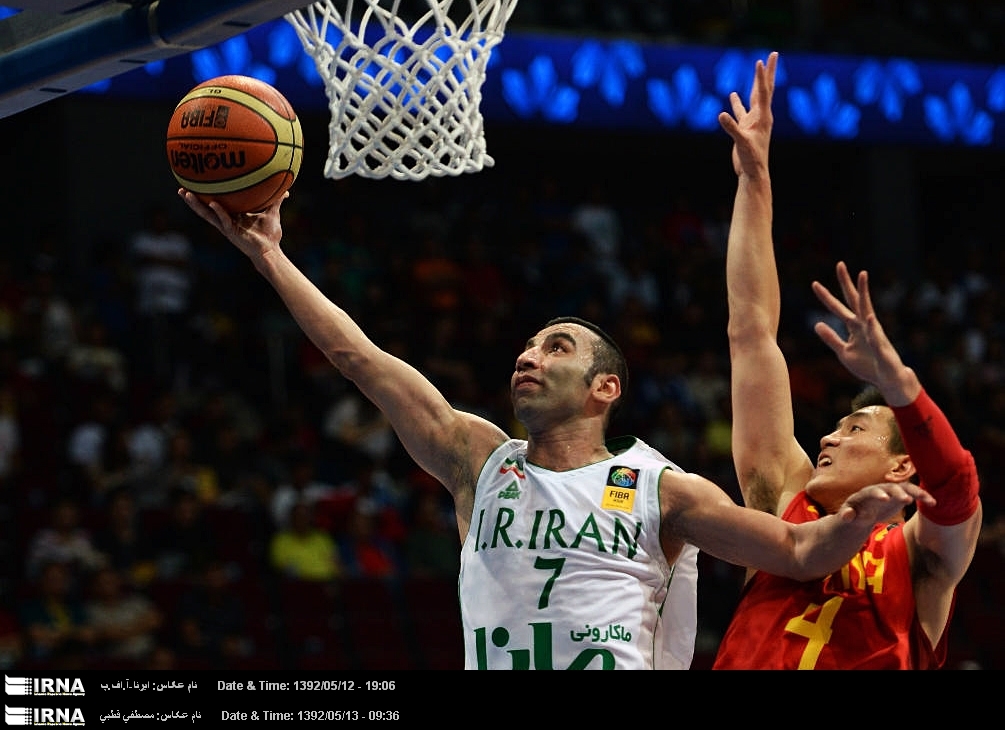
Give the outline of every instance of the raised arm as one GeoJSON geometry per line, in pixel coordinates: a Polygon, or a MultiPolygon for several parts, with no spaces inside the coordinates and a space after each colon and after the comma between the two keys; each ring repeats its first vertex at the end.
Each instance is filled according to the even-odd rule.
{"type": "Polygon", "coordinates": [[[661,479],[662,536],[666,553],[672,556],[684,541],[724,561],[800,581],[818,579],[838,570],[848,563],[866,541],[876,524],[893,518],[915,499],[921,504],[935,506],[935,500],[921,488],[910,483],[887,483],[868,486],[849,496],[836,513],[803,524],[794,524],[756,510],[736,505],[726,493],[709,480],[694,474],[683,474],[667,470],[661,479]]]}
{"type": "Polygon", "coordinates": [[[925,392],[914,370],[905,365],[880,324],[871,301],[867,272],[861,271],[854,282],[843,261],[836,265],[837,278],[844,297],[844,304],[819,282],[813,282],[813,290],[822,303],[843,322],[848,334],[845,340],[825,322],[815,324],[816,333],[832,350],[847,370],[860,379],[876,386],[893,410],[906,448],[922,485],[938,502],[933,508],[922,503],[903,528],[915,574],[915,595],[919,618],[935,644],[948,621],[952,592],[967,570],[975,551],[982,518],[977,470],[971,453],[963,448],[945,415],[925,392]]]}
{"type": "Polygon", "coordinates": [[[453,409],[438,390],[415,368],[375,345],[343,310],[328,299],[286,256],[280,245],[282,234],[280,214],[281,200],[262,213],[232,217],[216,203],[204,204],[193,194],[182,189],[178,192],[192,210],[214,226],[251,260],[255,267],[277,292],[303,331],[337,369],[386,415],[406,450],[419,465],[443,484],[453,494],[459,518],[470,519],[470,502],[477,473],[489,453],[507,438],[502,430],[482,418],[453,409]]]}
{"type": "Polygon", "coordinates": [[[780,296],[772,233],[772,193],[768,162],[773,117],[771,107],[778,53],[771,53],[766,63],[757,61],[748,111],[735,91],[729,96],[733,114],[722,112],[718,121],[733,141],[732,159],[738,182],[728,239],[726,274],[729,318],[727,328],[731,359],[732,453],[741,492],[748,507],[780,515],[792,495],[806,484],[813,466],[795,438],[793,410],[787,366],[777,340],[780,311],[780,296]]]}

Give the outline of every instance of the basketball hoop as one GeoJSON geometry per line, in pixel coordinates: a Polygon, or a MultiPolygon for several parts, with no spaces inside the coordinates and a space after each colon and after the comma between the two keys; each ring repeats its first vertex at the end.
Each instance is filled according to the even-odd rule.
{"type": "Polygon", "coordinates": [[[502,40],[506,24],[518,0],[416,0],[429,6],[418,10],[414,19],[406,19],[401,0],[320,0],[286,15],[325,83],[331,113],[329,151],[324,177],[338,179],[353,175],[404,180],[476,172],[495,163],[486,152],[483,121],[479,106],[490,50],[502,40]]]}

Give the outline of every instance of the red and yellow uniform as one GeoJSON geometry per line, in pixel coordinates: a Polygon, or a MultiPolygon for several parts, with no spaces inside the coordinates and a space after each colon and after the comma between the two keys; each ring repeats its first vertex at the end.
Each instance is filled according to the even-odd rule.
{"type": "MultiPolygon", "coordinates": [[[[758,571],[745,586],[733,620],[722,641],[713,669],[878,669],[937,668],[946,660],[946,631],[937,646],[933,648],[917,619],[910,567],[901,524],[877,525],[866,544],[844,568],[818,581],[800,582],[758,571]]],[[[818,519],[823,511],[802,491],[791,500],[782,518],[791,523],[801,523],[818,519]]]]}

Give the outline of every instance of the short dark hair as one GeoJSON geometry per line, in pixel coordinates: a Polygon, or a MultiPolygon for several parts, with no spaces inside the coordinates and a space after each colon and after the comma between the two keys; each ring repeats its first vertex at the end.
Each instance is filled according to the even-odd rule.
{"type": "Polygon", "coordinates": [[[611,373],[618,376],[622,386],[622,396],[612,404],[610,413],[612,417],[620,405],[628,385],[629,377],[627,362],[622,351],[612,336],[599,326],[587,320],[573,316],[562,316],[551,319],[545,324],[545,328],[558,324],[567,323],[577,324],[589,330],[598,336],[599,340],[595,344],[593,350],[593,364],[586,374],[586,380],[589,384],[598,373],[611,373]]]}
{"type": "MultiPolygon", "coordinates": [[[[877,387],[868,385],[854,397],[851,402],[852,412],[871,406],[880,406],[889,407],[889,405],[877,387]]],[[[898,454],[906,454],[907,451],[895,417],[891,414],[889,420],[890,433],[889,448],[891,453],[898,454]]]]}

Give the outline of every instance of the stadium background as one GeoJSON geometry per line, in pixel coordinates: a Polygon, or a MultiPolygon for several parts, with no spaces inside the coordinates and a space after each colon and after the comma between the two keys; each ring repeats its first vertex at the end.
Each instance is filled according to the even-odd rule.
{"type": "MultiPolygon", "coordinates": [[[[177,666],[364,667],[457,667],[460,647],[450,578],[417,576],[400,554],[421,494],[437,494],[442,524],[450,525],[443,497],[395,448],[380,465],[379,496],[360,483],[358,465],[325,422],[349,388],[330,373],[246,263],[178,202],[163,151],[163,132],[173,104],[192,84],[191,63],[182,57],[165,64],[160,79],[125,77],[1,119],[8,175],[3,198],[3,411],[21,441],[7,452],[2,477],[3,609],[16,618],[37,589],[29,563],[34,538],[48,525],[59,497],[74,497],[84,529],[97,536],[109,522],[109,484],[117,479],[140,498],[135,517],[143,534],[168,536],[173,494],[195,490],[200,529],[218,537],[184,569],[166,567],[184,545],[148,546],[128,574],[133,588],[153,600],[164,616],[155,644],[178,648],[177,599],[200,582],[205,565],[223,563],[229,588],[245,608],[239,651],[229,658],[176,651],[177,666]],[[323,499],[324,528],[341,540],[361,491],[384,519],[385,538],[401,560],[390,580],[351,575],[333,582],[293,581],[269,567],[268,547],[275,531],[269,500],[305,459],[316,463],[316,478],[334,488],[323,499]],[[138,266],[131,244],[157,209],[192,243],[185,311],[164,325],[174,345],[164,353],[152,347],[150,323],[139,309],[138,266]],[[115,405],[97,466],[77,461],[70,446],[103,396],[115,405]],[[101,347],[119,354],[125,385],[71,366],[97,321],[106,332],[101,347]],[[178,464],[165,447],[179,432],[190,435],[193,451],[178,464]],[[224,453],[217,436],[236,431],[237,450],[224,453]],[[364,622],[357,624],[352,597],[362,598],[364,622]],[[133,447],[112,453],[118,437],[133,447]]],[[[508,423],[506,375],[525,334],[561,310],[584,313],[606,324],[628,348],[636,390],[618,426],[666,447],[669,457],[737,492],[728,453],[728,408],[720,387],[728,375],[721,243],[735,184],[726,136],[713,129],[655,129],[603,119],[593,123],[500,111],[487,117],[488,147],[497,164],[477,175],[415,183],[321,179],[329,118],[320,91],[316,105],[291,94],[303,120],[308,151],[289,206],[286,246],[308,273],[359,318],[366,329],[428,372],[453,399],[508,423]],[[595,267],[590,232],[573,224],[584,209],[612,214],[620,226],[611,268],[595,267]]],[[[888,329],[953,420],[980,467],[988,526],[952,623],[950,667],[1002,668],[1005,642],[995,611],[1004,599],[999,462],[1005,423],[1001,247],[997,243],[1003,158],[997,139],[914,141],[802,134],[795,128],[772,144],[777,236],[784,291],[783,329],[796,387],[800,437],[810,453],[856,389],[808,329],[816,312],[808,282],[831,280],[834,260],[873,269],[888,329]]],[[[994,68],[1001,64],[1005,23],[1001,3],[845,3],[539,2],[521,0],[508,34],[608,41],[619,37],[657,46],[817,55],[890,58],[994,68]]],[[[703,557],[697,668],[707,666],[740,587],[738,570],[703,557]]],[[[148,666],[150,658],[127,660],[89,652],[74,658],[91,666],[148,666]]],[[[25,647],[5,660],[10,667],[47,667],[56,662],[25,647]]]]}

